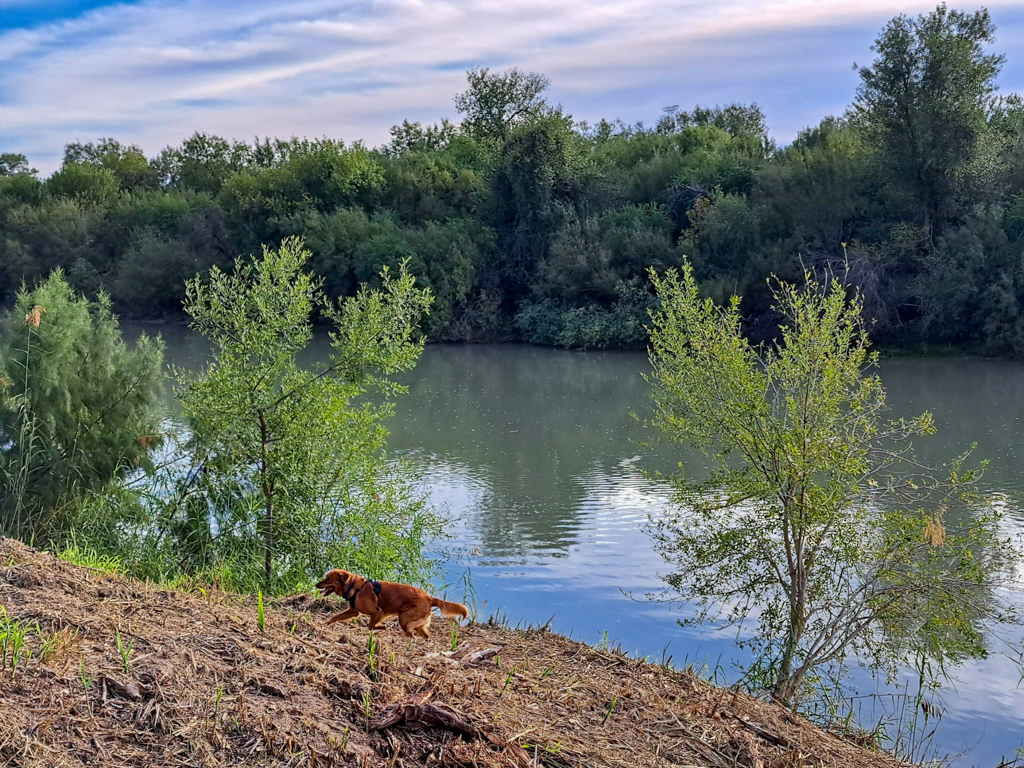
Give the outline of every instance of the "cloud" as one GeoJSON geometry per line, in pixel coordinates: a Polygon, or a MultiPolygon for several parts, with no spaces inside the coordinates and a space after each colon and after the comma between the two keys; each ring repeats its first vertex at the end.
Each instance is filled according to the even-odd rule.
{"type": "MultiPolygon", "coordinates": [[[[870,59],[869,44],[885,20],[898,12],[927,11],[935,2],[783,0],[768,3],[739,0],[705,3],[694,0],[595,0],[582,4],[529,0],[316,0],[229,2],[225,0],[146,0],[99,6],[73,16],[0,32],[0,151],[23,151],[45,172],[57,166],[63,143],[114,133],[152,153],[200,129],[243,140],[258,135],[328,135],[375,144],[386,140],[389,126],[404,119],[431,120],[454,116],[450,98],[463,86],[463,69],[470,66],[519,66],[547,74],[553,81],[552,96],[578,118],[656,119],[663,105],[757,101],[766,109],[774,134],[784,141],[825,114],[839,111],[851,100],[857,79],[850,64],[870,59]]],[[[996,2],[993,13],[1021,26],[1013,4],[996,2]]],[[[1003,48],[1013,57],[1017,35],[1003,34],[1003,48]]]]}

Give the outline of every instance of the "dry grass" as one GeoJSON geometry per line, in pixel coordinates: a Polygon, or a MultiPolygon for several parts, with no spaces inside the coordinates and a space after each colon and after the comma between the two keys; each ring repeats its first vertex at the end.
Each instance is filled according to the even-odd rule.
{"type": "Polygon", "coordinates": [[[371,664],[365,624],[323,628],[324,619],[338,604],[303,596],[267,605],[266,633],[259,632],[255,602],[220,593],[183,594],[76,567],[7,539],[0,544],[0,601],[12,616],[41,625],[44,638],[59,632],[59,648],[44,661],[37,657],[0,681],[0,766],[313,766],[444,766],[577,768],[671,766],[895,766],[897,762],[817,729],[780,708],[714,687],[690,675],[594,649],[555,634],[478,625],[459,628],[456,652],[444,622],[435,621],[433,641],[410,643],[394,625],[376,635],[377,649],[371,664]],[[116,633],[132,643],[130,675],[126,675],[116,645],[116,633]]]}

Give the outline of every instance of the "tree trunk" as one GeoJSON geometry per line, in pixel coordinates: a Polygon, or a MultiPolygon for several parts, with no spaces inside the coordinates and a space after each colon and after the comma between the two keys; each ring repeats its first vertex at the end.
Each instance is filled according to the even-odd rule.
{"type": "Polygon", "coordinates": [[[793,703],[796,696],[800,676],[795,676],[793,671],[794,661],[804,629],[804,610],[806,583],[804,570],[800,568],[791,576],[790,612],[783,654],[772,695],[777,700],[787,706],[793,703]]]}
{"type": "Polygon", "coordinates": [[[776,682],[772,694],[774,699],[787,706],[792,703],[795,692],[793,688],[793,661],[796,649],[795,628],[791,618],[790,626],[787,632],[786,642],[780,667],[776,678],[776,682]]]}

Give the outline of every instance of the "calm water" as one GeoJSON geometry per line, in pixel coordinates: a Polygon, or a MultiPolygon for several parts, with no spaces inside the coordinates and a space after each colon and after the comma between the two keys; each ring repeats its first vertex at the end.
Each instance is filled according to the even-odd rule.
{"type": "MultiPolygon", "coordinates": [[[[665,487],[644,477],[644,470],[669,470],[681,461],[692,474],[704,464],[700,457],[677,447],[652,451],[640,445],[650,435],[630,414],[646,412],[649,392],[640,375],[648,367],[642,353],[579,353],[523,346],[434,346],[428,347],[391,424],[390,449],[415,464],[432,499],[449,510],[455,553],[447,574],[453,586],[469,569],[481,616],[504,612],[512,622],[544,623],[553,616],[554,629],[595,645],[605,638],[641,655],[671,654],[677,662],[704,661],[734,677],[732,635],[679,627],[679,609],[642,599],[658,589],[660,563],[641,527],[649,514],[659,514],[668,498],[665,487]]],[[[991,460],[984,487],[1008,495],[1011,527],[1024,528],[1024,365],[1002,362],[916,359],[886,361],[880,370],[896,416],[933,410],[940,434],[920,443],[919,452],[933,461],[951,458],[962,448],[977,442],[977,455],[991,460]]],[[[1016,664],[999,654],[958,671],[956,683],[942,693],[945,713],[935,738],[942,753],[959,754],[956,765],[994,766],[1024,742],[1024,692],[1016,664]]],[[[204,346],[188,333],[165,330],[169,362],[198,365],[205,356],[204,346]]],[[[448,594],[462,597],[462,587],[451,586],[448,594]]],[[[867,683],[861,693],[876,690],[867,683]]]]}

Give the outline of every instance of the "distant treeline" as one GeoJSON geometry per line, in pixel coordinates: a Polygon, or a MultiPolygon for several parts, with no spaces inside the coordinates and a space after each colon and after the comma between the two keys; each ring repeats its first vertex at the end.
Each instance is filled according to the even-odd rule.
{"type": "Polygon", "coordinates": [[[437,298],[425,329],[432,340],[520,340],[577,347],[624,347],[644,344],[647,312],[655,298],[645,272],[692,260],[699,281],[721,300],[740,293],[750,334],[765,338],[777,327],[766,279],[773,274],[792,281],[807,269],[842,274],[863,292],[876,339],[897,346],[961,344],[989,354],[1024,356],[1024,101],[994,87],[1004,58],[989,52],[995,31],[987,12],[961,13],[942,6],[924,17],[896,17],[881,31],[848,112],[806,130],[788,147],[775,146],[757,105],[667,110],[654,127],[617,122],[580,123],[546,99],[547,78],[518,70],[469,72],[467,90],[454,98],[462,122],[394,126],[391,143],[376,149],[330,139],[233,142],[201,132],[151,158],[113,139],[67,145],[61,169],[41,181],[22,155],[0,155],[0,302],[9,303],[23,281],[32,285],[60,267],[73,287],[89,296],[105,290],[122,318],[180,318],[186,278],[292,235],[303,236],[329,296],[352,296],[357,285],[404,261],[437,298]]]}

